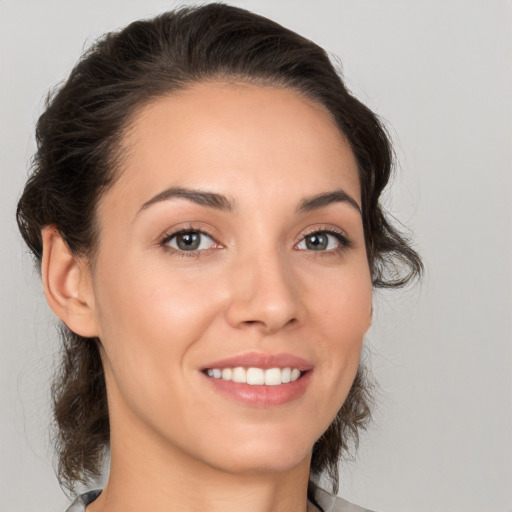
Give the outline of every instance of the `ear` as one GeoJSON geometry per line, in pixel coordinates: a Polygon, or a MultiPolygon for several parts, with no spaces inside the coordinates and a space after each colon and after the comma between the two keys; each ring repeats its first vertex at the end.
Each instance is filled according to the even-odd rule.
{"type": "Polygon", "coordinates": [[[364,336],[366,336],[367,335],[371,328],[373,323],[373,319],[374,311],[373,300],[372,300],[370,305],[369,316],[368,314],[367,324],[366,331],[365,329],[364,336]]]}
{"type": "Polygon", "coordinates": [[[98,331],[95,317],[94,300],[94,294],[90,270],[85,260],[74,255],[58,231],[54,226],[46,226],[42,231],[43,253],[41,268],[42,278],[46,299],[53,312],[64,322],[69,329],[79,335],[86,337],[94,337],[98,335],[98,331]]]}

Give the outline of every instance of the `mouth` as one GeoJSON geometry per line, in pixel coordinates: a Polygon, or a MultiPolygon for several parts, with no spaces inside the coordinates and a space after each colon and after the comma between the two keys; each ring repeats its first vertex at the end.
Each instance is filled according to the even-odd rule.
{"type": "Polygon", "coordinates": [[[297,368],[289,367],[279,368],[281,367],[268,368],[250,367],[246,368],[238,366],[239,367],[208,368],[203,371],[208,377],[225,381],[230,382],[247,384],[253,386],[276,386],[284,384],[288,384],[296,381],[306,374],[308,370],[301,370],[297,368]]]}
{"type": "Polygon", "coordinates": [[[267,408],[281,405],[298,400],[306,391],[311,381],[314,368],[312,364],[306,360],[289,354],[275,354],[248,353],[211,363],[200,370],[213,390],[244,405],[267,408]]]}

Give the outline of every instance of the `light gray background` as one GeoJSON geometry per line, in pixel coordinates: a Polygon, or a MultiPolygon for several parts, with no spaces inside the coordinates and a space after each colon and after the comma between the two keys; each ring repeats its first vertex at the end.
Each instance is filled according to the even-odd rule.
{"type": "MultiPolygon", "coordinates": [[[[512,206],[512,151],[511,2],[506,0],[248,0],[232,2],[270,17],[307,36],[340,57],[349,87],[366,103],[384,117],[395,140],[400,165],[388,207],[412,229],[428,269],[423,285],[409,292],[377,293],[374,325],[367,339],[367,353],[381,387],[375,424],[363,438],[357,460],[342,466],[340,495],[381,512],[512,511],[512,206]]],[[[1,412],[0,510],[6,512],[61,511],[67,503],[53,476],[48,438],[48,381],[57,344],[54,328],[40,286],[14,224],[14,208],[25,178],[27,163],[34,149],[33,126],[41,109],[44,91],[65,77],[87,41],[140,17],[147,17],[172,7],[177,2],[157,0],[0,0],[0,259],[0,388],[1,412]]]]}

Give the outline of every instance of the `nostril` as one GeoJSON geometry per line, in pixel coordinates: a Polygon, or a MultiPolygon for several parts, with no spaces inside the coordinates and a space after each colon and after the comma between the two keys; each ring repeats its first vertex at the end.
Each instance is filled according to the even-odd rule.
{"type": "Polygon", "coordinates": [[[298,319],[294,317],[284,322],[272,322],[271,318],[267,321],[261,320],[246,320],[241,323],[240,326],[243,326],[249,329],[258,328],[267,333],[273,332],[280,329],[287,328],[291,327],[298,323],[298,319]]]}
{"type": "Polygon", "coordinates": [[[298,323],[298,319],[294,317],[287,321],[283,326],[284,327],[290,327],[296,325],[298,323]]]}

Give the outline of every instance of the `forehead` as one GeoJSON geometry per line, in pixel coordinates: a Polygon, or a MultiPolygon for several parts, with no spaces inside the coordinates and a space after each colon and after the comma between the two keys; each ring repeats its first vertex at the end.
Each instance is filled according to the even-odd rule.
{"type": "Polygon", "coordinates": [[[122,144],[125,149],[118,182],[114,187],[121,194],[128,195],[139,205],[164,188],[174,186],[194,186],[229,195],[251,196],[256,189],[265,195],[273,190],[286,190],[287,196],[321,194],[325,189],[342,187],[359,202],[360,194],[357,164],[348,143],[328,112],[323,106],[292,89],[242,83],[209,82],[198,84],[184,90],[156,99],[140,109],[133,117],[122,144]]]}

